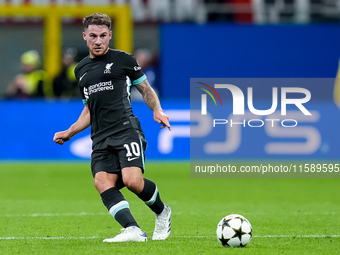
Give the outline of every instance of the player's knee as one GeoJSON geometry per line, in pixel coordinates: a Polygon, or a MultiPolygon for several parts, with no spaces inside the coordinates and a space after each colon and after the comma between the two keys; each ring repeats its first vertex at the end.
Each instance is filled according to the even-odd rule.
{"type": "Polygon", "coordinates": [[[126,187],[133,192],[137,194],[139,194],[143,189],[143,179],[137,178],[129,178],[125,180],[123,180],[126,187]]]}
{"type": "Polygon", "coordinates": [[[98,186],[99,187],[103,185],[103,181],[101,179],[97,178],[95,178],[94,181],[94,185],[98,190],[98,186]]]}
{"type": "Polygon", "coordinates": [[[136,167],[131,167],[133,168],[124,168],[122,171],[122,177],[124,185],[131,191],[135,193],[136,194],[140,194],[138,193],[142,192],[144,185],[144,181],[142,171],[141,169],[136,167]]]}
{"type": "Polygon", "coordinates": [[[106,183],[101,179],[95,178],[94,181],[94,185],[98,192],[100,193],[104,192],[107,188],[106,187],[106,183]]]}
{"type": "Polygon", "coordinates": [[[114,182],[107,177],[109,176],[105,173],[97,173],[95,176],[94,181],[94,185],[98,192],[101,193],[110,188],[114,186],[114,182]]]}

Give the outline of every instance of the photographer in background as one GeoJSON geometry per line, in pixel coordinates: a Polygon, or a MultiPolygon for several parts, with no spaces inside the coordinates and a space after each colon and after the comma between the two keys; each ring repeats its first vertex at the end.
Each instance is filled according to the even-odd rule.
{"type": "Polygon", "coordinates": [[[79,90],[74,72],[75,66],[76,68],[77,63],[75,60],[75,58],[77,54],[77,50],[73,48],[70,48],[66,49],[63,55],[61,72],[54,78],[53,83],[53,88],[54,96],[58,98],[68,98],[81,97],[80,91],[79,90]]]}
{"type": "Polygon", "coordinates": [[[45,97],[44,86],[45,81],[46,77],[45,71],[39,69],[40,63],[40,57],[38,52],[34,50],[30,50],[22,54],[21,59],[22,69],[22,73],[18,74],[14,79],[8,86],[6,96],[8,98],[16,98],[20,99],[31,98],[41,98],[45,97]]]}

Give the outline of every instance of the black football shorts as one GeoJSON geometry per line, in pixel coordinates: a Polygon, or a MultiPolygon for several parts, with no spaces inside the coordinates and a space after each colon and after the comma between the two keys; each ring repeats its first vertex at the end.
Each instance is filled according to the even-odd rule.
{"type": "Polygon", "coordinates": [[[145,152],[147,143],[145,139],[144,134],[141,130],[129,128],[119,132],[112,135],[106,138],[94,145],[91,157],[91,168],[93,176],[97,173],[101,171],[109,173],[113,173],[121,175],[121,170],[126,167],[137,167],[141,168],[144,174],[145,152]]]}

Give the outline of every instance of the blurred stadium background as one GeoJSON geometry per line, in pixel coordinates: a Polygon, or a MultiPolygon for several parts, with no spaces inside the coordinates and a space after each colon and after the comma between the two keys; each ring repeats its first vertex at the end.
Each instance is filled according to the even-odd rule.
{"type": "Polygon", "coordinates": [[[94,12],[106,12],[114,19],[114,32],[113,47],[133,53],[137,49],[147,49],[152,55],[152,61],[156,76],[154,86],[171,118],[174,132],[165,132],[151,121],[152,114],[138,98],[134,98],[135,114],[140,117],[149,143],[147,154],[149,159],[189,159],[190,114],[189,110],[190,78],[219,77],[232,77],[243,78],[258,77],[295,78],[330,78],[335,80],[309,89],[313,91],[309,108],[318,112],[320,116],[311,123],[302,123],[302,127],[311,133],[299,137],[289,134],[284,137],[271,134],[262,129],[255,134],[244,132],[238,147],[228,153],[227,157],[266,159],[270,158],[321,159],[338,159],[339,129],[339,110],[336,106],[335,81],[340,53],[340,1],[336,0],[99,0],[0,0],[0,59],[1,131],[4,135],[0,147],[0,160],[88,159],[91,147],[88,130],[74,138],[72,142],[62,147],[52,143],[53,132],[66,129],[77,117],[83,106],[79,98],[66,98],[56,99],[49,87],[46,99],[9,100],[5,96],[7,85],[20,70],[20,57],[23,52],[34,49],[38,51],[42,57],[43,66],[50,80],[60,72],[62,53],[67,48],[77,49],[77,61],[87,54],[87,49],[82,37],[81,17],[94,12]],[[265,150],[266,144],[280,140],[288,146],[284,153],[270,153],[265,150]],[[252,155],[249,151],[254,149],[254,141],[248,136],[261,138],[256,141],[257,154],[252,155]],[[296,144],[301,145],[301,151],[295,149],[296,144]]]}
{"type": "MultiPolygon", "coordinates": [[[[288,162],[339,164],[340,124],[340,86],[336,78],[340,54],[340,0],[0,0],[0,158],[0,254],[109,254],[113,252],[117,254],[159,254],[161,250],[171,254],[224,254],[229,251],[244,254],[339,254],[339,179],[265,178],[217,178],[211,179],[190,178],[190,133],[193,137],[202,123],[194,122],[190,130],[190,81],[203,81],[207,78],[319,78],[301,86],[311,90],[312,98],[307,107],[313,114],[312,118],[299,120],[299,126],[293,129],[244,128],[227,137],[229,151],[222,155],[227,163],[238,165],[246,163],[259,164],[288,162]],[[82,101],[76,95],[58,97],[52,93],[52,79],[60,72],[62,55],[67,49],[76,49],[76,61],[87,55],[87,49],[82,37],[81,17],[94,12],[107,12],[114,20],[113,47],[133,53],[138,49],[146,49],[152,56],[152,71],[147,74],[161,98],[163,107],[170,117],[173,131],[160,130],[159,125],[152,120],[152,113],[137,96],[133,95],[134,112],[140,119],[148,141],[146,176],[156,181],[162,191],[162,199],[171,205],[173,212],[171,237],[165,242],[149,242],[145,244],[99,245],[103,239],[118,232],[119,226],[106,212],[93,186],[89,162],[91,149],[90,130],[85,130],[63,146],[55,145],[52,140],[55,131],[64,130],[77,119],[83,107],[82,101]],[[37,50],[42,58],[42,68],[48,73],[47,98],[10,99],[6,95],[6,89],[13,77],[21,71],[21,55],[28,50],[37,50]],[[218,220],[230,213],[239,213],[248,218],[254,227],[254,239],[245,249],[225,250],[216,239],[215,231],[218,220]]],[[[124,193],[137,219],[150,236],[154,227],[154,216],[136,197],[125,189],[124,193]]],[[[268,107],[268,86],[255,86],[254,91],[254,104],[268,107]]],[[[201,148],[204,157],[215,157],[201,148]]]]}

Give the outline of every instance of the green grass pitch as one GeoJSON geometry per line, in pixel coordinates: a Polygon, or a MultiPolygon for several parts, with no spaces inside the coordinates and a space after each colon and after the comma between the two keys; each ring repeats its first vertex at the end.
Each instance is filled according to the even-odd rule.
{"type": "Polygon", "coordinates": [[[75,163],[51,162],[31,163],[0,163],[0,254],[157,254],[340,254],[340,179],[190,179],[189,163],[155,162],[147,163],[146,177],[152,179],[157,183],[162,199],[171,206],[173,212],[172,221],[172,233],[166,241],[151,241],[154,225],[154,215],[134,194],[123,188],[123,193],[129,202],[131,210],[137,221],[150,238],[147,243],[102,243],[103,239],[114,236],[119,233],[120,227],[108,213],[94,187],[89,162],[75,163]],[[245,248],[225,248],[217,241],[215,231],[220,219],[230,213],[243,214],[253,225],[253,238],[245,248]]]}

